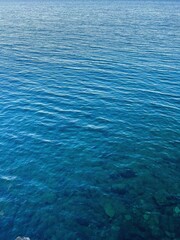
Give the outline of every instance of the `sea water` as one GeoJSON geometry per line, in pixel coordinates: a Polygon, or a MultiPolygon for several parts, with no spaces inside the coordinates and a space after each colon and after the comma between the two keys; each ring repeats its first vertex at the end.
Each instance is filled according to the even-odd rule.
{"type": "Polygon", "coordinates": [[[0,240],[13,240],[20,236],[25,236],[33,240],[163,240],[180,240],[180,230],[179,226],[180,216],[180,94],[180,1],[158,1],[72,0],[46,1],[24,0],[0,1],[0,240]]]}

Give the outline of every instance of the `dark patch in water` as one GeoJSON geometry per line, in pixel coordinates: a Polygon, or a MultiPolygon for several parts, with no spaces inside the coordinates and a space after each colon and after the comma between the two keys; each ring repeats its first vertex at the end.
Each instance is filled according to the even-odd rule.
{"type": "Polygon", "coordinates": [[[113,186],[112,188],[111,186],[111,191],[114,193],[122,196],[128,193],[128,189],[124,188],[116,187],[118,186],[113,186]]]}
{"type": "Polygon", "coordinates": [[[79,225],[86,226],[86,227],[90,225],[90,222],[88,218],[81,217],[77,217],[75,220],[79,225]]]}
{"type": "Polygon", "coordinates": [[[120,173],[120,176],[124,178],[128,178],[126,179],[130,178],[133,178],[137,176],[136,172],[134,170],[130,169],[126,169],[126,170],[120,173]]]}
{"type": "Polygon", "coordinates": [[[126,170],[121,170],[114,172],[111,174],[110,173],[110,178],[113,180],[117,180],[121,178],[128,179],[133,178],[137,176],[137,174],[134,170],[130,169],[124,169],[126,170]]]}

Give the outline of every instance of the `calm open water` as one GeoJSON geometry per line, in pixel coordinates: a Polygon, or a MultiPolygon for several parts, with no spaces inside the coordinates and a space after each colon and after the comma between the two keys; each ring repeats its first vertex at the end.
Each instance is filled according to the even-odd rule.
{"type": "Polygon", "coordinates": [[[180,83],[180,1],[91,1],[12,1],[0,1],[0,240],[13,240],[19,236],[26,236],[34,240],[157,240],[180,240],[180,234],[180,118],[180,83]]]}

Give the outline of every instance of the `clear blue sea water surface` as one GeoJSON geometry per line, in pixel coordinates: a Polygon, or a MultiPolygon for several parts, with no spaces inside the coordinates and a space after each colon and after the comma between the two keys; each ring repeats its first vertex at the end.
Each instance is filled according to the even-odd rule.
{"type": "Polygon", "coordinates": [[[180,240],[179,222],[180,218],[180,102],[180,1],[91,1],[64,1],[27,1],[0,1],[0,240],[14,240],[19,236],[26,236],[33,240],[157,240],[180,240]]]}

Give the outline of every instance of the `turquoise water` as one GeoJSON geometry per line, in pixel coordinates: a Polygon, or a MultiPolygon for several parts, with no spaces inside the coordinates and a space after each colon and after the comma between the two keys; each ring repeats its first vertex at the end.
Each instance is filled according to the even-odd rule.
{"type": "Polygon", "coordinates": [[[13,240],[19,236],[26,236],[35,240],[180,240],[180,123],[180,94],[179,74],[180,70],[180,1],[79,1],[8,1],[0,1],[0,240],[13,240]]]}

